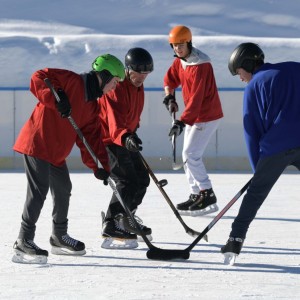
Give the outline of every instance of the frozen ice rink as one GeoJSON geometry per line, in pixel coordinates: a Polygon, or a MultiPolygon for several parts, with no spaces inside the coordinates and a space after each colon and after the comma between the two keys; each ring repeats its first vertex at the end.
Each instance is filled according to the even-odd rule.
{"type": "MultiPolygon", "coordinates": [[[[300,299],[300,243],[299,212],[300,176],[296,174],[284,174],[277,183],[261,208],[251,226],[241,254],[237,259],[235,267],[223,265],[223,257],[220,253],[220,248],[227,240],[233,218],[237,215],[242,196],[225,215],[208,233],[209,244],[201,240],[192,251],[188,261],[153,261],[146,258],[147,247],[142,241],[135,250],[107,250],[101,248],[101,210],[106,211],[112,192],[109,186],[105,187],[90,173],[71,173],[73,188],[69,214],[69,234],[85,242],[87,250],[86,255],[81,257],[56,256],[49,254],[47,265],[33,265],[15,264],[11,262],[13,244],[18,234],[26,191],[26,179],[24,173],[0,172],[0,196],[2,207],[0,213],[1,227],[0,299],[138,299],[272,299],[300,299]]],[[[195,239],[188,235],[152,180],[147,194],[137,214],[153,230],[154,246],[166,249],[184,249],[195,239]]],[[[220,210],[224,207],[245,184],[251,178],[251,174],[214,173],[210,174],[220,210]]],[[[174,205],[187,199],[189,193],[183,172],[155,173],[158,179],[167,179],[169,183],[165,188],[174,205]]],[[[49,194],[37,225],[35,242],[42,248],[50,250],[49,238],[51,233],[51,221],[52,201],[49,194]]],[[[182,217],[188,226],[199,231],[203,230],[217,213],[208,216],[198,217],[182,217]]]]}

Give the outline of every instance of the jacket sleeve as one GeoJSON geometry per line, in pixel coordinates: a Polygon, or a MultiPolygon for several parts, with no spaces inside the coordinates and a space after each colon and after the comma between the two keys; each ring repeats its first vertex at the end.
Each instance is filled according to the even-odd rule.
{"type": "Polygon", "coordinates": [[[170,67],[164,77],[164,87],[168,86],[171,89],[176,89],[181,84],[180,81],[178,69],[180,67],[179,63],[180,63],[179,59],[175,59],[170,67]]]}
{"type": "MultiPolygon", "coordinates": [[[[95,118],[92,118],[85,126],[80,129],[84,137],[104,169],[110,173],[109,160],[108,155],[105,147],[101,137],[101,133],[100,120],[97,114],[95,112],[95,118]]],[[[93,158],[90,154],[86,147],[79,137],[77,135],[76,142],[77,146],[80,148],[82,160],[84,164],[95,172],[98,168],[93,158]]],[[[94,104],[97,105],[97,103],[94,104]]]]}
{"type": "Polygon", "coordinates": [[[55,98],[50,90],[47,86],[44,81],[45,78],[49,78],[55,90],[56,90],[62,87],[59,81],[60,76],[65,75],[72,72],[70,72],[66,70],[58,69],[50,69],[48,68],[37,71],[32,75],[30,85],[30,90],[32,93],[39,101],[40,102],[47,107],[52,109],[56,109],[55,104],[55,98]]]}
{"type": "Polygon", "coordinates": [[[116,89],[103,97],[101,100],[105,101],[106,106],[107,120],[108,125],[109,135],[113,143],[122,146],[122,136],[127,133],[132,133],[131,127],[131,120],[128,116],[129,104],[127,100],[127,91],[120,89],[116,89]]]}
{"type": "Polygon", "coordinates": [[[260,117],[261,114],[258,107],[254,93],[250,91],[246,87],[244,97],[243,114],[244,134],[250,163],[253,171],[255,171],[260,155],[260,140],[262,135],[264,131],[263,127],[263,123],[260,117]]]}

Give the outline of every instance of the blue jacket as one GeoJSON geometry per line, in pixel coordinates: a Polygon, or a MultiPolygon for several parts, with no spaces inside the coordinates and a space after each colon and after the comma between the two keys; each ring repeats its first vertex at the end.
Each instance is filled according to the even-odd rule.
{"type": "Polygon", "coordinates": [[[254,72],[253,76],[249,83],[245,88],[244,99],[243,112],[244,132],[251,166],[254,172],[259,159],[265,157],[273,155],[293,148],[300,147],[300,63],[294,62],[283,62],[275,64],[266,63],[254,72]]]}

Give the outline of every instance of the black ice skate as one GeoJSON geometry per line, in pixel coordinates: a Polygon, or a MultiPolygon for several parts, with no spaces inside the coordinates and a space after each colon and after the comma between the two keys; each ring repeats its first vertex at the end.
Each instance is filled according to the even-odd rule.
{"type": "Polygon", "coordinates": [[[218,211],[218,207],[216,203],[217,199],[214,193],[212,187],[211,189],[207,189],[200,192],[200,194],[198,198],[193,204],[189,206],[189,208],[188,212],[190,216],[200,216],[212,213],[218,211]]]}
{"type": "Polygon", "coordinates": [[[34,240],[20,239],[16,239],[18,240],[14,243],[13,248],[15,253],[13,257],[12,256],[12,261],[16,263],[41,264],[45,264],[47,263],[48,251],[42,249],[37,246],[33,241],[34,240]]]}
{"type": "Polygon", "coordinates": [[[187,201],[177,204],[177,206],[176,207],[180,214],[181,215],[190,215],[189,211],[189,207],[197,201],[200,197],[200,195],[196,194],[190,194],[189,199],[187,201]]]}
{"type": "Polygon", "coordinates": [[[107,249],[132,249],[138,247],[137,235],[128,231],[124,227],[124,222],[122,221],[124,217],[123,214],[119,214],[112,219],[106,219],[105,221],[105,216],[103,212],[102,213],[103,223],[102,236],[104,239],[101,247],[107,249]]]}
{"type": "Polygon", "coordinates": [[[75,239],[71,237],[67,234],[64,235],[60,237],[52,235],[50,238],[50,243],[52,246],[51,253],[57,255],[83,255],[86,253],[85,248],[85,244],[82,242],[75,239]]]}
{"type": "Polygon", "coordinates": [[[243,245],[244,239],[240,238],[238,238],[230,237],[227,242],[226,245],[221,248],[221,253],[225,254],[224,255],[224,264],[230,265],[234,265],[236,258],[239,255],[243,245]]]}
{"type": "MultiPolygon", "coordinates": [[[[138,241],[143,241],[143,239],[139,237],[141,236],[138,229],[136,227],[132,220],[129,216],[122,216],[124,217],[120,218],[120,221],[125,229],[125,230],[135,234],[138,236],[138,241]]],[[[149,241],[152,241],[152,235],[151,237],[152,231],[152,229],[144,225],[142,219],[135,215],[135,212],[133,212],[133,215],[135,219],[140,226],[140,227],[143,232],[147,237],[149,241]]]]}

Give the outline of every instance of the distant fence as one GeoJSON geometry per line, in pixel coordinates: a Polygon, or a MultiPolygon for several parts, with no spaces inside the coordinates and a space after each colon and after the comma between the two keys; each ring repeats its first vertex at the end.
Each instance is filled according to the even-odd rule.
{"type": "MultiPolygon", "coordinates": [[[[219,88],[219,92],[224,113],[224,117],[219,128],[207,147],[204,158],[205,163],[208,170],[218,170],[249,171],[250,169],[243,135],[242,116],[242,108],[243,88],[219,88]]],[[[171,123],[171,118],[162,103],[164,95],[162,88],[145,88],[145,104],[141,119],[141,126],[137,132],[143,141],[143,154],[149,163],[151,167],[157,170],[167,170],[171,169],[171,144],[168,137],[168,133],[171,123]]],[[[1,140],[0,147],[0,169],[19,169],[23,167],[21,155],[13,151],[12,147],[17,136],[22,126],[30,116],[33,109],[37,101],[30,92],[28,87],[0,87],[0,101],[1,105],[0,118],[0,136],[1,140]]],[[[70,169],[83,169],[87,168],[81,162],[79,149],[75,146],[68,159],[68,164],[70,169]]],[[[177,148],[178,160],[181,160],[182,140],[182,134],[178,139],[177,148]]],[[[181,90],[178,90],[177,97],[180,113],[183,108],[181,90]]]]}

